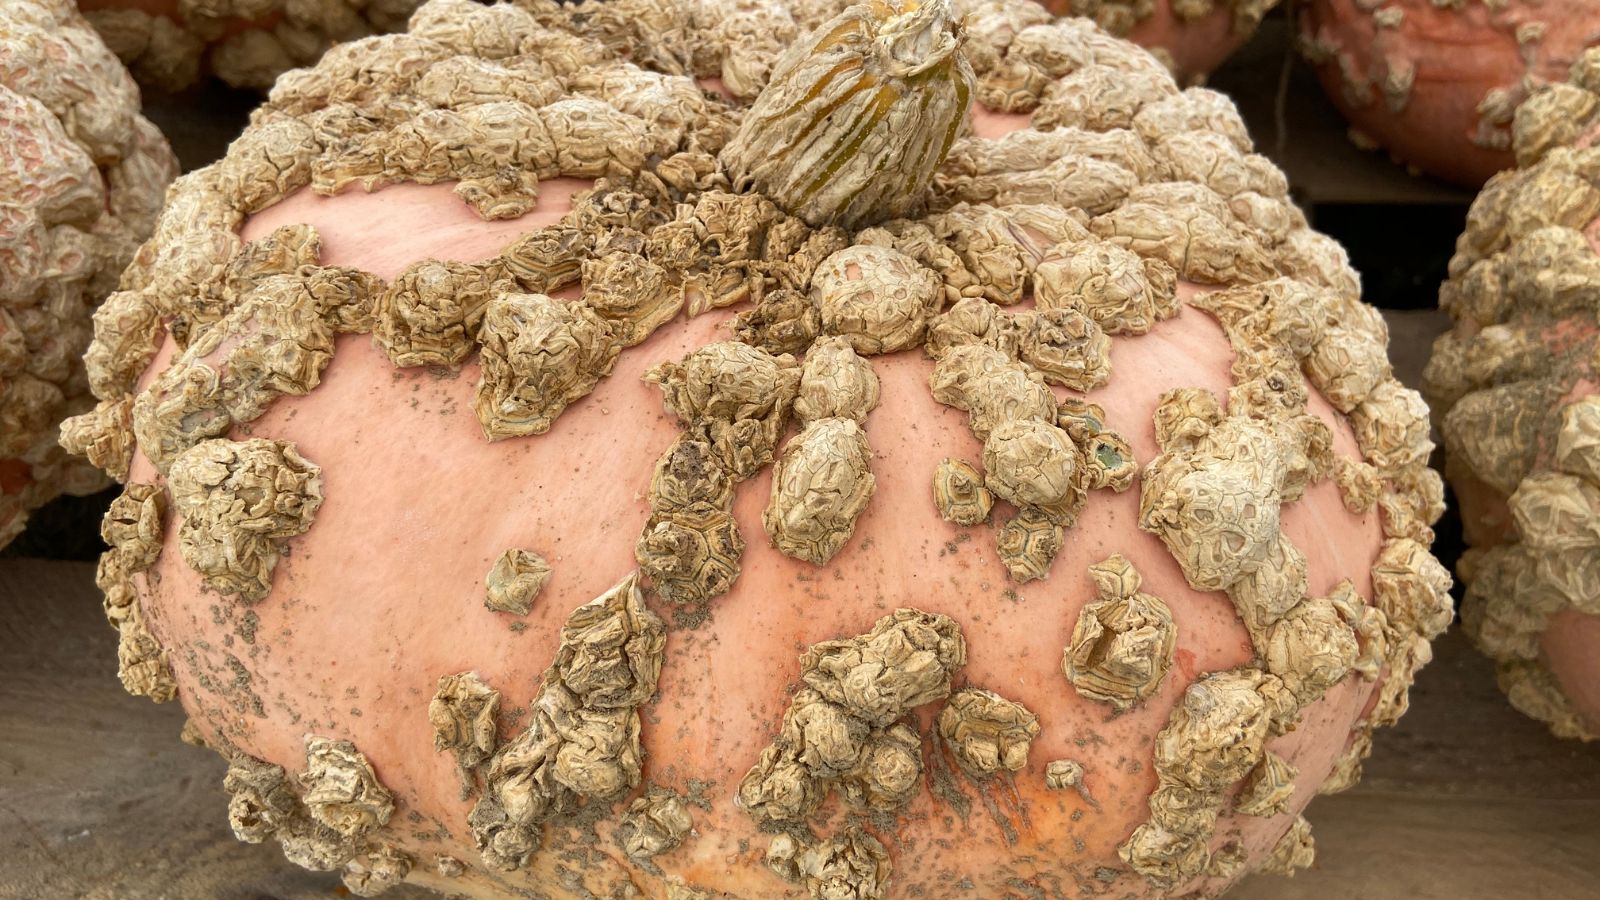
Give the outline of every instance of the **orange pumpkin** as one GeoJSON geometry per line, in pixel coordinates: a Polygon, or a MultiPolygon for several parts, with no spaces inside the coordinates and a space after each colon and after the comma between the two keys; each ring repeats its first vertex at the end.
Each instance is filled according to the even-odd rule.
{"type": "Polygon", "coordinates": [[[1400,162],[1435,176],[1476,188],[1496,172],[1513,165],[1511,127],[1516,108],[1539,84],[1561,79],[1578,54],[1600,40],[1600,11],[1588,0],[1508,0],[1501,2],[1438,3],[1431,0],[1396,0],[1381,5],[1354,0],[1309,0],[1300,11],[1301,48],[1316,66],[1327,95],[1351,123],[1355,139],[1385,149],[1400,162]]]}
{"type": "Polygon", "coordinates": [[[402,35],[337,47],[314,70],[286,76],[225,159],[182,180],[88,357],[102,403],[78,428],[138,437],[131,478],[107,522],[113,546],[100,567],[130,689],[186,705],[190,738],[227,754],[234,830],[371,893],[404,880],[459,894],[888,897],[1099,886],[1122,895],[1217,894],[1250,869],[1308,864],[1307,801],[1355,781],[1373,728],[1400,715],[1408,682],[1449,618],[1448,576],[1427,552],[1442,486],[1429,472],[1426,409],[1390,375],[1383,330],[1336,245],[1306,229],[1279,173],[1252,152],[1233,107],[1211,91],[1181,91],[1153,57],[1079,19],[1030,25],[1036,5],[990,1],[968,10],[964,36],[949,3],[751,5],[749,19],[702,34],[688,5],[621,2],[577,11],[434,0],[402,35]],[[617,50],[687,72],[721,72],[701,85],[619,60],[617,50]],[[970,105],[1011,85],[1012,114],[970,105]]]}

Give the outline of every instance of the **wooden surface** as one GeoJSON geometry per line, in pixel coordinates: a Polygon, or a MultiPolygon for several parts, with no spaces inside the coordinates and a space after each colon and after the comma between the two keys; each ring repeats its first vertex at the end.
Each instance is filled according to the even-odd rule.
{"type": "MultiPolygon", "coordinates": [[[[0,562],[0,776],[0,897],[195,898],[307,900],[342,895],[336,877],[301,871],[281,859],[275,847],[238,844],[226,828],[221,758],[178,742],[181,709],[125,695],[115,677],[115,638],[102,619],[90,564],[9,558],[0,562]]],[[[1600,895],[1600,746],[1557,741],[1542,727],[1509,709],[1494,684],[1492,668],[1454,632],[1437,644],[1437,661],[1423,672],[1413,694],[1412,710],[1397,728],[1382,732],[1362,784],[1346,794],[1316,799],[1309,811],[1318,845],[1318,864],[1293,879],[1253,876],[1231,896],[1240,900],[1428,900],[1570,900],[1600,895]]],[[[407,889],[386,895],[400,899],[424,896],[407,889]]]]}

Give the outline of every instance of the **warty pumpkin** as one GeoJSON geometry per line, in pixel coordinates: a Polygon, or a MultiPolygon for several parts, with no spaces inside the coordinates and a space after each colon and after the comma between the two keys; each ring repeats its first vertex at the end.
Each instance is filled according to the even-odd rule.
{"type": "Polygon", "coordinates": [[[93,407],[82,358],[91,337],[91,314],[112,290],[139,243],[151,233],[166,186],[176,175],[176,161],[159,131],[139,114],[139,93],[123,68],[66,0],[17,0],[0,7],[0,547],[23,530],[30,511],[61,493],[89,494],[110,484],[104,474],[58,447],[61,420],[93,407]]]}
{"type": "Polygon", "coordinates": [[[312,63],[334,43],[403,29],[421,0],[78,0],[78,4],[92,25],[145,88],[165,92],[181,91],[212,75],[233,87],[266,90],[281,72],[312,63]]]}
{"type": "Polygon", "coordinates": [[[1515,115],[1517,167],[1492,178],[1472,206],[1439,300],[1456,322],[1435,344],[1423,384],[1434,403],[1447,454],[1446,472],[1458,498],[1468,550],[1458,569],[1466,588],[1462,616],[1468,635],[1499,664],[1499,680],[1514,706],[1549,724],[1557,735],[1593,740],[1600,736],[1600,415],[1600,327],[1600,148],[1600,50],[1589,50],[1574,64],[1568,80],[1537,90],[1515,115]]]}
{"type": "Polygon", "coordinates": [[[1278,5],[1279,0],[1041,0],[1053,13],[1091,17],[1102,29],[1140,44],[1162,59],[1183,83],[1201,82],[1254,34],[1266,15],[1278,5]]]}
{"type": "Polygon", "coordinates": [[[1312,857],[1306,802],[1355,781],[1374,727],[1400,716],[1411,677],[1449,617],[1448,575],[1428,552],[1443,485],[1427,468],[1428,412],[1390,373],[1384,327],[1334,242],[1309,230],[1226,99],[1179,87],[1157,59],[1077,18],[1041,22],[1031,2],[757,5],[704,31],[694,4],[625,1],[581,7],[434,0],[402,34],[337,46],[313,69],[287,73],[224,160],[185,177],[102,322],[88,360],[101,405],[74,427],[128,440],[132,469],[100,568],[130,690],[185,704],[188,738],[226,754],[233,830],[371,894],[403,880],[473,896],[884,897],[1025,892],[1216,895],[1252,868],[1295,869],[1312,857]]]}
{"type": "Polygon", "coordinates": [[[1383,148],[1402,163],[1432,175],[1477,189],[1494,173],[1512,166],[1512,121],[1517,108],[1531,92],[1552,80],[1560,81],[1583,48],[1600,42],[1600,8],[1588,0],[1398,0],[1378,4],[1361,0],[1309,0],[1300,7],[1300,44],[1305,55],[1315,64],[1327,95],[1349,120],[1357,143],[1383,148]]]}

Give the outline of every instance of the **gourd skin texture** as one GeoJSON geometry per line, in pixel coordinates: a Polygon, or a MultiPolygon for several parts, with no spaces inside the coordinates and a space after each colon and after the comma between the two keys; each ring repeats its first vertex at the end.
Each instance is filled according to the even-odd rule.
{"type": "Polygon", "coordinates": [[[1438,340],[1424,378],[1447,450],[1447,472],[1459,499],[1468,551],[1458,568],[1466,588],[1462,623],[1480,648],[1499,662],[1499,680],[1514,706],[1548,723],[1557,735],[1590,740],[1600,737],[1600,609],[1597,483],[1595,448],[1600,441],[1600,350],[1595,315],[1600,307],[1600,193],[1593,184],[1600,156],[1593,144],[1600,128],[1600,51],[1590,50],[1573,65],[1568,79],[1535,92],[1516,114],[1516,168],[1493,177],[1474,203],[1439,299],[1457,325],[1438,340]]]}
{"type": "Polygon", "coordinates": [[[422,0],[124,0],[78,0],[79,8],[144,88],[166,92],[180,91],[196,83],[208,71],[233,87],[266,90],[283,70],[311,64],[334,43],[399,30],[422,0]]]}
{"type": "Polygon", "coordinates": [[[1147,48],[1163,60],[1180,80],[1186,83],[1198,83],[1248,40],[1267,13],[1278,5],[1278,0],[1045,0],[1044,5],[1057,15],[1073,15],[1093,18],[1103,29],[1147,48]]]}
{"type": "MultiPolygon", "coordinates": [[[[1439,487],[1427,474],[1425,412],[1389,375],[1381,331],[1335,245],[1310,233],[1227,104],[1208,91],[1181,92],[1151,57],[1079,20],[1045,23],[1008,53],[1038,6],[997,1],[964,10],[977,95],[1021,71],[1023,86],[1068,82],[1004,116],[981,108],[932,179],[932,211],[848,233],[811,227],[725,188],[738,107],[798,69],[751,67],[812,35],[877,27],[834,4],[747,7],[761,28],[708,35],[694,5],[614,2],[588,11],[432,2],[411,33],[336,49],[316,71],[285,77],[227,160],[185,179],[90,362],[106,410],[130,396],[140,444],[101,579],[124,621],[124,674],[133,690],[185,703],[190,737],[229,756],[232,824],[244,840],[278,839],[296,863],[338,869],[364,894],[404,880],[466,895],[831,896],[1002,895],[1016,886],[1149,897],[1220,892],[1251,868],[1305,866],[1311,847],[1301,811],[1314,793],[1353,784],[1373,730],[1403,712],[1405,687],[1448,617],[1447,577],[1426,553],[1439,487]],[[1105,691],[1146,670],[1117,655],[1166,646],[1172,661],[1122,712],[1074,687],[1062,659],[1088,604],[1144,594],[1170,610],[1174,641],[1126,639],[1080,661],[1105,691]],[[510,549],[539,555],[550,569],[526,616],[485,606],[485,578],[510,549]],[[933,481],[947,458],[966,460],[994,496],[986,527],[942,520],[933,481]],[[494,381],[469,329],[482,322],[515,378],[494,381]],[[449,139],[489,123],[521,122],[518,142],[449,139]],[[1207,518],[1243,544],[1178,526],[1242,496],[1242,506],[1207,518]],[[1208,494],[1213,471],[1232,465],[1249,477],[1208,494]],[[1162,804],[1192,778],[1194,813],[1162,804]],[[498,430],[545,417],[549,430],[518,438],[498,430]],[[677,294],[659,296],[648,263],[666,270],[677,294]],[[655,76],[607,56],[621,51],[673,76],[655,76]],[[1234,791],[1248,790],[1253,816],[1231,812],[1234,791]],[[294,326],[270,310],[306,309],[294,326]],[[630,294],[606,279],[633,272],[630,294]]],[[[121,433],[128,426],[103,412],[81,418],[85,432],[121,433]]]]}
{"type": "Polygon", "coordinates": [[[1398,0],[1380,5],[1351,0],[1309,0],[1300,12],[1300,47],[1317,68],[1326,93],[1351,122],[1356,140],[1383,148],[1401,162],[1435,176],[1475,189],[1495,173],[1513,165],[1511,121],[1518,105],[1541,84],[1561,80],[1577,55],[1600,39],[1600,12],[1588,0],[1506,0],[1500,3],[1483,0],[1398,0]]]}
{"type": "Polygon", "coordinates": [[[57,446],[61,419],[92,407],[81,357],[91,337],[91,316],[154,223],[166,184],[176,175],[176,162],[160,133],[138,113],[139,95],[127,73],[66,1],[19,0],[0,9],[0,121],[4,122],[5,149],[0,152],[0,548],[22,531],[29,511],[61,493],[87,494],[106,486],[106,478],[57,446]]]}

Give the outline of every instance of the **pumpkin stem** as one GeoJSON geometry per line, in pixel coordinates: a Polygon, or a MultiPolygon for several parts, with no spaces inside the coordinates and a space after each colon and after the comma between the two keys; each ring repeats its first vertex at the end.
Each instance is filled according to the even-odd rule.
{"type": "Polygon", "coordinates": [[[770,82],[744,116],[738,135],[724,148],[721,159],[736,189],[758,191],[814,227],[833,224],[852,229],[912,213],[920,204],[934,172],[947,155],[966,118],[975,76],[961,51],[961,26],[949,0],[872,0],[845,10],[789,50],[778,62],[770,82]]]}

